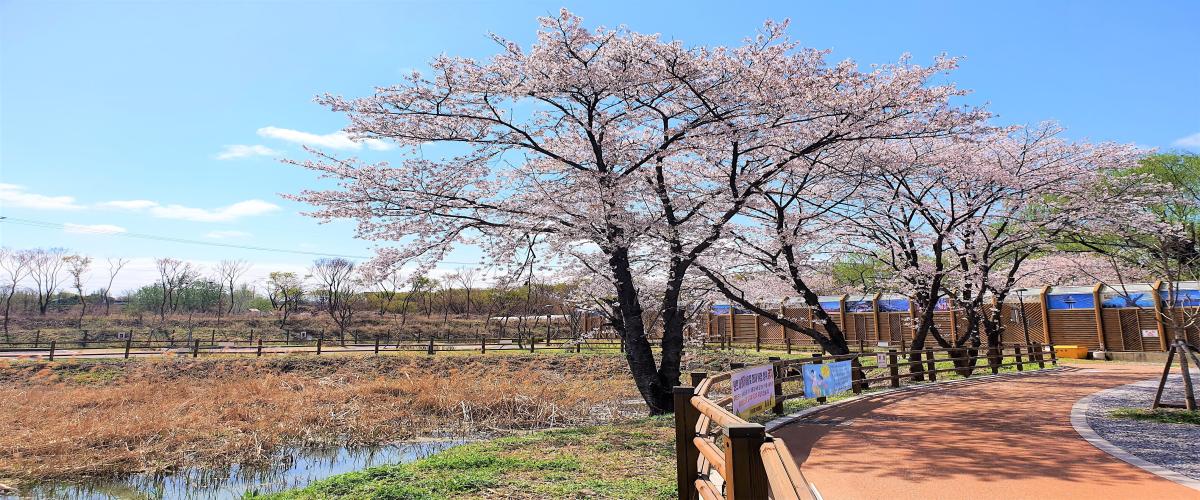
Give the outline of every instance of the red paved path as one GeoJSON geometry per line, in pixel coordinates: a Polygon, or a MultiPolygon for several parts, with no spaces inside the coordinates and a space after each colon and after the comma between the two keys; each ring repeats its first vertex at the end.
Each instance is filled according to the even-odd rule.
{"type": "Polygon", "coordinates": [[[1150,365],[1086,364],[1061,371],[892,394],[830,408],[810,418],[820,423],[795,423],[772,432],[787,441],[808,480],[816,486],[827,500],[880,498],[961,499],[1039,499],[1062,498],[1097,500],[1118,499],[1200,499],[1200,493],[1131,466],[1093,447],[1077,435],[1069,421],[1071,407],[1078,399],[1100,390],[1154,377],[1157,368],[1150,365]]]}

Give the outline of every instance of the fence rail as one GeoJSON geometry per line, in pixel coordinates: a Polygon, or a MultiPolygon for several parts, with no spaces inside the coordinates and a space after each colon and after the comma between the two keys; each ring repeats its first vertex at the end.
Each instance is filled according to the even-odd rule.
{"type": "Polygon", "coordinates": [[[194,339],[189,341],[158,339],[138,339],[110,340],[83,342],[17,342],[0,344],[0,358],[25,357],[32,358],[83,357],[129,358],[134,356],[163,355],[189,356],[240,355],[302,354],[365,353],[375,354],[402,352],[421,352],[432,355],[438,352],[458,352],[519,351],[533,353],[541,351],[580,352],[584,350],[624,350],[624,340],[610,339],[560,340],[523,337],[503,338],[482,336],[477,339],[403,339],[399,340],[380,338],[368,343],[353,343],[327,342],[322,339],[311,341],[291,341],[259,339],[255,341],[217,341],[194,339]]]}
{"type": "MultiPolygon", "coordinates": [[[[785,443],[771,436],[763,425],[746,421],[725,407],[733,402],[728,388],[733,370],[711,375],[698,371],[691,374],[691,385],[674,387],[677,466],[677,484],[680,500],[707,499],[811,499],[815,496],[785,443]]],[[[775,376],[775,414],[783,414],[783,401],[803,397],[801,365],[841,361],[851,361],[852,392],[858,394],[874,382],[888,382],[891,387],[901,387],[904,382],[936,381],[939,373],[955,372],[969,376],[975,369],[986,368],[995,373],[1008,366],[1023,371],[1027,366],[1045,368],[1047,363],[1058,365],[1053,345],[1034,343],[999,346],[985,350],[946,348],[899,351],[891,348],[885,353],[861,351],[843,355],[814,355],[810,358],[771,361],[775,376]],[[910,373],[901,375],[899,367],[909,365],[910,373]],[[886,362],[882,365],[878,364],[881,355],[886,362]],[[800,391],[786,389],[799,385],[800,391]],[[949,362],[949,368],[938,367],[949,362]]]]}

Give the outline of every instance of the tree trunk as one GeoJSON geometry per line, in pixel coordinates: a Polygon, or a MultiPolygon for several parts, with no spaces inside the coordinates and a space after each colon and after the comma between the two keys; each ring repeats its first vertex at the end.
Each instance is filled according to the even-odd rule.
{"type": "MultiPolygon", "coordinates": [[[[642,308],[633,279],[629,263],[628,250],[624,248],[616,248],[609,256],[609,264],[615,280],[617,302],[613,316],[614,328],[625,341],[626,347],[625,353],[635,384],[648,407],[651,415],[670,413],[674,410],[673,405],[672,388],[679,383],[677,362],[673,372],[676,376],[672,381],[667,373],[660,373],[656,365],[651,345],[646,337],[642,308]]],[[[664,359],[670,357],[678,359],[680,352],[668,353],[669,349],[682,349],[681,340],[676,347],[664,346],[664,359]]],[[[664,344],[676,345],[664,339],[664,344]]]]}

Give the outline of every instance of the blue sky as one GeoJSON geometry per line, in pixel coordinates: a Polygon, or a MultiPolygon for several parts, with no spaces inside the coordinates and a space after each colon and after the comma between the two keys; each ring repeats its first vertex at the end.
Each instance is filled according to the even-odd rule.
{"type": "MultiPolygon", "coordinates": [[[[987,103],[1005,124],[1058,120],[1073,138],[1127,142],[1165,149],[1200,146],[1200,2],[893,2],[275,2],[84,2],[0,1],[0,216],[69,225],[38,227],[0,222],[0,244],[10,247],[63,246],[99,257],[132,257],[142,269],[153,256],[172,256],[204,262],[236,257],[257,262],[256,271],[302,268],[313,256],[222,248],[81,232],[82,226],[110,226],[106,230],[193,240],[351,255],[370,255],[372,243],[353,240],[351,223],[320,224],[299,214],[303,207],[278,196],[317,184],[313,174],[278,162],[280,156],[303,158],[298,142],[315,142],[369,159],[387,159],[393,152],[349,143],[336,135],[345,119],[312,103],[316,93],[365,94],[442,53],[485,58],[496,50],[488,31],[527,44],[536,32],[535,18],[568,6],[593,26],[623,24],[693,44],[735,44],[769,19],[791,18],[791,33],[806,46],[833,49],[832,60],[851,58],[863,64],[891,62],[907,51],[922,63],[943,52],[967,58],[951,79],[975,92],[968,102],[987,103]]],[[[129,287],[146,277],[144,268],[121,282],[129,287]]],[[[469,248],[452,257],[457,261],[477,260],[469,248]]]]}

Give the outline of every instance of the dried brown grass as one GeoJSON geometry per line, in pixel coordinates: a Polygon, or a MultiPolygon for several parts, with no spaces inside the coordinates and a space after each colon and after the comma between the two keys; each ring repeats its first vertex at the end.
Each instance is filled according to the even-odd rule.
{"type": "Polygon", "coordinates": [[[437,433],[464,435],[614,421],[623,417],[619,401],[637,397],[622,359],[616,356],[462,356],[430,358],[411,356],[314,358],[298,356],[236,360],[143,360],[128,362],[11,362],[0,366],[0,477],[18,481],[72,479],[192,466],[211,467],[269,461],[289,446],[373,444],[437,433]]]}

